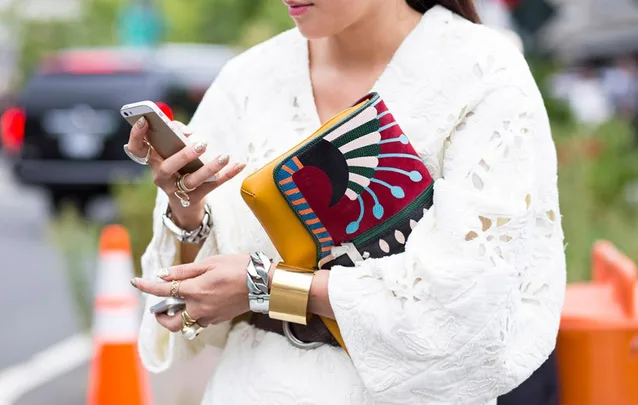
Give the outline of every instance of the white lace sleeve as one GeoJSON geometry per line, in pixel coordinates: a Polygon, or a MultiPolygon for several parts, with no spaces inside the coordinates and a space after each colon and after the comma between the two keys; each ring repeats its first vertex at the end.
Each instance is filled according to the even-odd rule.
{"type": "MultiPolygon", "coordinates": [[[[187,358],[197,353],[207,344],[223,347],[230,327],[229,322],[207,327],[195,341],[188,341],[179,333],[172,333],[157,323],[154,316],[148,311],[150,307],[163,299],[148,295],[146,301],[139,339],[139,348],[140,356],[146,368],[153,372],[161,372],[170,367],[173,363],[187,358]]],[[[206,140],[208,144],[206,158],[214,158],[220,152],[232,152],[225,140],[232,139],[236,145],[241,145],[241,140],[237,138],[241,132],[238,128],[239,117],[238,110],[223,88],[225,82],[220,75],[207,92],[189,125],[193,132],[192,137],[206,140]]],[[[162,223],[162,215],[166,210],[168,203],[168,197],[162,190],[158,190],[153,217],[153,237],[142,257],[143,278],[155,278],[154,273],[159,269],[177,264],[178,258],[178,242],[162,223]]],[[[213,224],[213,231],[202,247],[195,261],[218,253],[215,224],[213,224]]],[[[214,199],[216,194],[212,192],[207,198],[214,199]]]]}
{"type": "Polygon", "coordinates": [[[434,204],[407,239],[405,253],[384,258],[364,261],[356,268],[332,268],[329,285],[330,300],[351,357],[366,387],[380,403],[482,404],[514,388],[522,382],[544,361],[554,348],[565,286],[565,268],[556,179],[556,157],[546,113],[540,95],[534,90],[502,86],[485,97],[462,119],[447,142],[442,178],[435,182],[434,204]]]}

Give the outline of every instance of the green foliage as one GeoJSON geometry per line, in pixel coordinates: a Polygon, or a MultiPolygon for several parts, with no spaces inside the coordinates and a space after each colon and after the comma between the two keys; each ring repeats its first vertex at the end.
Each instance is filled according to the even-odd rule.
{"type": "Polygon", "coordinates": [[[64,266],[80,324],[83,328],[88,329],[91,324],[93,312],[92,306],[95,262],[98,252],[99,226],[83,218],[73,206],[67,204],[61,211],[60,215],[51,221],[47,230],[48,240],[55,246],[62,255],[64,266]]]}
{"type": "Polygon", "coordinates": [[[622,251],[634,260],[638,260],[638,246],[635,242],[635,231],[638,227],[638,206],[630,204],[625,198],[625,191],[630,182],[638,180],[638,168],[635,162],[638,161],[638,150],[631,145],[631,134],[627,124],[619,121],[613,121],[601,126],[590,138],[583,135],[584,131],[573,128],[567,133],[560,133],[566,128],[554,129],[559,155],[559,179],[560,201],[565,235],[568,276],[569,281],[581,281],[590,278],[590,257],[592,244],[599,239],[606,239],[613,243],[622,251]]]}
{"type": "Polygon", "coordinates": [[[38,64],[44,53],[60,49],[70,44],[69,39],[73,37],[74,28],[68,25],[68,24],[56,21],[50,22],[39,22],[29,22],[22,25],[20,31],[21,43],[19,67],[18,72],[22,75],[18,79],[19,82],[24,82],[38,64]]]}
{"type": "Polygon", "coordinates": [[[141,267],[140,258],[150,241],[153,233],[153,210],[157,193],[157,188],[152,181],[150,172],[138,183],[132,183],[124,181],[120,181],[115,184],[112,189],[112,195],[118,208],[119,222],[126,227],[130,235],[135,268],[136,274],[141,275],[141,267]]]}
{"type": "Polygon", "coordinates": [[[219,43],[249,47],[293,26],[293,22],[287,14],[283,5],[277,1],[247,1],[225,0],[162,0],[161,6],[167,19],[168,32],[166,40],[173,42],[192,42],[219,43]]]}
{"type": "Polygon", "coordinates": [[[20,62],[19,71],[22,76],[18,78],[18,82],[24,82],[46,54],[66,47],[89,46],[112,45],[115,40],[115,24],[117,13],[120,7],[127,0],[87,0],[84,4],[81,15],[77,21],[49,20],[26,20],[17,25],[18,13],[16,9],[10,9],[0,17],[0,22],[5,23],[9,22],[20,38],[20,62]]]}
{"type": "Polygon", "coordinates": [[[278,1],[264,1],[256,3],[260,6],[255,15],[243,31],[243,35],[239,45],[247,48],[263,41],[281,32],[294,27],[294,23],[287,13],[285,7],[278,1]]]}
{"type": "Polygon", "coordinates": [[[604,146],[599,157],[593,163],[589,173],[589,183],[590,189],[595,197],[596,209],[602,210],[609,206],[613,206],[626,213],[630,213],[632,208],[628,205],[623,193],[629,184],[638,178],[638,151],[633,144],[633,135],[630,127],[624,121],[612,121],[601,126],[594,135],[604,146]]]}
{"type": "MultiPolygon", "coordinates": [[[[548,115],[553,125],[561,126],[571,126],[575,125],[575,121],[567,103],[552,96],[550,91],[551,79],[552,75],[561,69],[555,62],[545,58],[531,56],[527,59],[531,70],[543,96],[548,115]]],[[[558,131],[558,134],[572,134],[568,131],[558,131]]]]}
{"type": "Polygon", "coordinates": [[[249,1],[223,0],[162,0],[161,6],[167,19],[168,32],[167,41],[184,42],[224,43],[229,44],[238,42],[242,31],[257,11],[261,2],[249,1]]]}
{"type": "Polygon", "coordinates": [[[89,0],[85,4],[81,21],[77,28],[79,36],[74,39],[74,42],[78,42],[82,46],[106,46],[113,45],[116,40],[116,25],[119,13],[128,0],[89,0]]]}

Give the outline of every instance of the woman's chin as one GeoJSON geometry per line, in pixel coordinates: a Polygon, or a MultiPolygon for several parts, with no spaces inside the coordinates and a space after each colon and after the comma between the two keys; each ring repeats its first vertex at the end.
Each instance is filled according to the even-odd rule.
{"type": "Polygon", "coordinates": [[[327,25],[323,25],[319,23],[315,22],[306,21],[302,22],[297,21],[296,24],[298,28],[300,33],[307,39],[317,39],[326,37],[336,34],[327,25]]]}

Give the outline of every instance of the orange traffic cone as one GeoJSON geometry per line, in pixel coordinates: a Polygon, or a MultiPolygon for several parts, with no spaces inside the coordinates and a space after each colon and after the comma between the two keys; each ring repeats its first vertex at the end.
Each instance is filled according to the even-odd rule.
{"type": "Polygon", "coordinates": [[[93,335],[94,349],[90,372],[88,392],[88,405],[150,405],[150,393],[148,376],[142,366],[137,351],[137,340],[139,327],[138,296],[136,292],[131,286],[129,280],[134,276],[129,236],[125,228],[117,225],[110,225],[102,231],[100,242],[100,252],[94,308],[93,335]]]}

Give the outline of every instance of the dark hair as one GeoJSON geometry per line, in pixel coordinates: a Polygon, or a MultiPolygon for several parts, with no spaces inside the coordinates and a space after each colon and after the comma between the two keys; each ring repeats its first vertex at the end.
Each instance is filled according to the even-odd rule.
{"type": "Polygon", "coordinates": [[[480,23],[480,19],[474,4],[474,0],[406,0],[408,5],[420,13],[424,13],[436,5],[440,5],[454,12],[464,18],[475,23],[480,23]]]}

